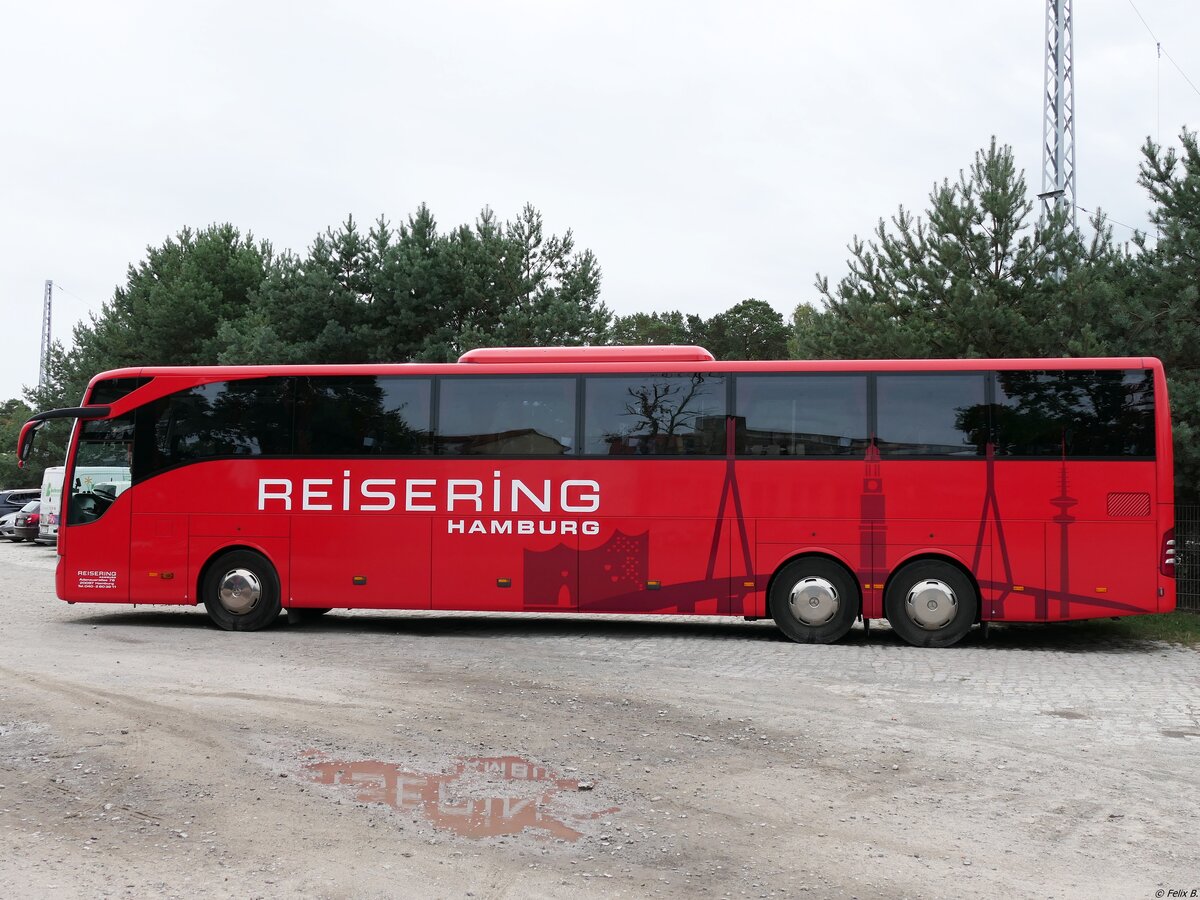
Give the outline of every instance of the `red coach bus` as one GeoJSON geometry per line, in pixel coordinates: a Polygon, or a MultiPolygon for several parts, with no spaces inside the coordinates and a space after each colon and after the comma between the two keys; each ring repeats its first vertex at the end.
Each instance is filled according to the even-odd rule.
{"type": "Polygon", "coordinates": [[[1170,611],[1175,606],[1172,441],[1164,371],[1155,358],[1105,359],[719,362],[697,347],[478,349],[447,365],[129,368],[95,376],[80,408],[43,412],[25,425],[17,453],[24,459],[40,423],[59,416],[78,419],[68,450],[68,510],[58,540],[57,594],[69,603],[204,604],[214,623],[228,630],[257,630],[289,615],[353,608],[771,616],[787,636],[801,642],[836,642],[859,620],[885,618],[904,641],[923,646],[952,645],[977,623],[1050,621],[1170,611]],[[73,479],[74,468],[128,463],[132,485],[121,493],[73,479]]]}

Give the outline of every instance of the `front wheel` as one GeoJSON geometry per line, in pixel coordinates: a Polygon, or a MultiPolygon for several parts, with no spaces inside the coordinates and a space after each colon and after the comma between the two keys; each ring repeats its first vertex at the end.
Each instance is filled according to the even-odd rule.
{"type": "Polygon", "coordinates": [[[843,637],[851,628],[859,610],[859,596],[856,583],[847,570],[830,559],[812,557],[795,560],[783,567],[775,578],[770,591],[769,601],[771,616],[787,637],[801,643],[832,643],[843,637]]]}
{"type": "Polygon", "coordinates": [[[230,631],[256,631],[268,626],[278,618],[281,608],[279,578],[272,564],[257,552],[237,550],[226,553],[213,561],[206,572],[201,589],[201,599],[211,620],[222,629],[230,631]]]}
{"type": "Polygon", "coordinates": [[[906,643],[921,647],[946,647],[958,642],[968,632],[978,616],[978,595],[971,580],[956,566],[937,560],[919,560],[902,567],[890,581],[885,596],[885,613],[892,628],[906,643]]]}

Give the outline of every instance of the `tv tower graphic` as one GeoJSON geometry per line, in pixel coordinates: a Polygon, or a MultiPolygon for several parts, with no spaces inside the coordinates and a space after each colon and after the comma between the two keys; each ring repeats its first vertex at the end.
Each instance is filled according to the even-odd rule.
{"type": "Polygon", "coordinates": [[[865,467],[860,504],[860,571],[865,598],[869,592],[882,590],[885,579],[883,565],[886,555],[886,499],[884,493],[879,451],[873,435],[865,454],[865,467]]]}
{"type": "MultiPolygon", "coordinates": [[[[1066,618],[1068,614],[1069,601],[1069,526],[1077,520],[1067,512],[1079,502],[1068,494],[1068,481],[1067,462],[1064,435],[1060,475],[1060,494],[1049,501],[1060,512],[1052,519],[1059,527],[1059,567],[1060,579],[1059,588],[1060,618],[1066,618]]],[[[1046,609],[1047,601],[1043,601],[1038,611],[1039,618],[1046,618],[1048,610],[1046,609]]]]}

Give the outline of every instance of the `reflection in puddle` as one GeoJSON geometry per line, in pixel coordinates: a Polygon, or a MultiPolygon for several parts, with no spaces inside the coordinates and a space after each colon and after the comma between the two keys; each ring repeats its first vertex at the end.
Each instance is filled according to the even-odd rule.
{"type": "Polygon", "coordinates": [[[570,810],[580,803],[566,798],[588,796],[578,792],[591,789],[574,779],[559,778],[557,774],[526,759],[513,756],[460,758],[451,773],[437,774],[405,772],[399,765],[374,760],[334,761],[314,749],[303,754],[308,761],[303,767],[310,780],[322,784],[352,788],[358,802],[385,804],[399,811],[420,812],[434,825],[465,837],[479,838],[517,834],[527,829],[538,830],[565,841],[574,841],[584,835],[564,821],[586,822],[619,811],[616,807],[593,812],[570,810]],[[559,807],[553,814],[548,808],[553,804],[559,807]]]}

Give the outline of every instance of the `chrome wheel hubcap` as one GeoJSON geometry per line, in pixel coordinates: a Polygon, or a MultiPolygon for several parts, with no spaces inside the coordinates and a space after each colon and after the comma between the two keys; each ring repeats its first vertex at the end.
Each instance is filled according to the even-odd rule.
{"type": "Polygon", "coordinates": [[[788,602],[792,613],[802,624],[809,626],[817,626],[827,623],[837,614],[840,604],[839,594],[835,586],[827,579],[815,576],[809,576],[798,581],[790,591],[788,602]]]}
{"type": "Polygon", "coordinates": [[[259,579],[254,572],[243,568],[236,568],[225,573],[220,582],[218,590],[218,597],[225,610],[236,615],[243,615],[251,611],[262,597],[262,587],[259,579]]]}
{"type": "Polygon", "coordinates": [[[958,608],[958,599],[948,584],[937,579],[929,579],[918,583],[911,588],[906,597],[905,610],[912,621],[922,629],[933,631],[946,627],[956,616],[958,608]]]}

